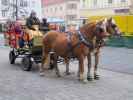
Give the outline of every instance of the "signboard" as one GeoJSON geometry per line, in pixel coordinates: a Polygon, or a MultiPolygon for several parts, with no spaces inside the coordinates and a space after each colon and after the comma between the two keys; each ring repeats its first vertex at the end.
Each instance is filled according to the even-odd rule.
{"type": "Polygon", "coordinates": [[[115,13],[129,13],[129,9],[115,9],[115,11],[114,9],[115,13]]]}
{"type": "Polygon", "coordinates": [[[47,6],[53,4],[58,4],[65,1],[66,0],[42,0],[43,6],[47,6]]]}

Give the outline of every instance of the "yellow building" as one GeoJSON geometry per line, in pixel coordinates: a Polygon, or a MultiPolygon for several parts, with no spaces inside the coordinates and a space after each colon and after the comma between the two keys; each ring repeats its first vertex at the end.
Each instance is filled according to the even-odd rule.
{"type": "Polygon", "coordinates": [[[130,16],[133,6],[133,1],[131,0],[80,0],[80,17],[83,18],[88,18],[88,20],[95,20],[105,17],[110,17],[112,16],[115,20],[119,27],[120,27],[121,31],[127,35],[128,33],[128,35],[133,33],[133,27],[132,29],[133,23],[133,17],[131,14],[130,16]]]}
{"type": "MultiPolygon", "coordinates": [[[[129,35],[133,35],[133,15],[114,15],[112,16],[111,16],[115,21],[118,26],[123,34],[123,35],[127,35],[125,36],[129,35]]],[[[88,21],[93,21],[101,19],[111,17],[109,16],[90,16],[89,18],[88,16],[88,21]]]]}
{"type": "Polygon", "coordinates": [[[83,17],[93,16],[104,15],[111,15],[122,14],[126,15],[124,14],[128,14],[130,13],[130,9],[132,6],[131,0],[80,0],[80,9],[81,7],[80,12],[80,16],[83,17]]]}

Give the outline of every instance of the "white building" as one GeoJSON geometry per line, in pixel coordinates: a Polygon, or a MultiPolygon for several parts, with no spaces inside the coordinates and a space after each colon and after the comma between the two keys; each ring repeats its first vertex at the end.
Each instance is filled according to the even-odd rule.
{"type": "Polygon", "coordinates": [[[3,19],[7,20],[8,19],[15,20],[16,18],[16,5],[17,3],[18,18],[25,16],[28,14],[28,9],[27,11],[28,7],[28,3],[27,0],[0,0],[0,6],[1,4],[0,8],[0,12],[1,20],[3,19]]]}
{"type": "Polygon", "coordinates": [[[74,23],[76,22],[74,21],[80,17],[79,14],[79,4],[80,4],[79,0],[42,0],[43,4],[43,16],[47,18],[59,18],[65,20],[66,25],[67,24],[74,23]]]}
{"type": "Polygon", "coordinates": [[[81,15],[81,17],[96,16],[105,15],[109,15],[124,14],[128,14],[130,13],[131,1],[132,0],[80,0],[80,5],[81,11],[80,9],[81,13],[80,11],[81,15]]]}
{"type": "Polygon", "coordinates": [[[17,12],[18,18],[28,17],[33,9],[35,12],[36,10],[37,16],[39,16],[40,19],[41,17],[42,10],[41,7],[41,0],[0,0],[0,21],[4,21],[4,20],[6,21],[8,19],[15,20],[16,18],[16,3],[17,5],[17,12]]]}
{"type": "Polygon", "coordinates": [[[42,7],[41,0],[27,0],[29,5],[29,11],[28,9],[29,14],[30,14],[32,10],[36,12],[38,17],[40,18],[38,19],[42,19],[42,7]]]}

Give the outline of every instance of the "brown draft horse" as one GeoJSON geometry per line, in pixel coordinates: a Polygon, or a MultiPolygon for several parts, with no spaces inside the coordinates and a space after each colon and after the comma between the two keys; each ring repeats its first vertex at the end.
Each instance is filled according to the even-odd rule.
{"type": "MultiPolygon", "coordinates": [[[[107,36],[108,35],[107,30],[111,32],[113,35],[113,31],[117,29],[116,28],[112,28],[112,25],[107,25],[107,21],[100,21],[96,23],[91,23],[87,24],[80,28],[80,31],[73,33],[75,34],[67,35],[66,33],[62,33],[54,31],[51,31],[46,34],[45,35],[43,39],[43,51],[42,62],[42,66],[40,66],[40,75],[43,75],[44,73],[44,65],[46,62],[47,57],[48,59],[48,55],[50,51],[54,51],[56,55],[55,62],[56,73],[59,77],[60,75],[59,70],[56,62],[57,60],[57,56],[60,56],[64,58],[66,62],[67,66],[67,71],[69,71],[69,68],[68,63],[69,59],[72,54],[78,59],[79,63],[79,80],[83,81],[87,81],[87,77],[86,76],[89,76],[90,68],[89,63],[88,66],[88,75],[84,72],[84,61],[85,57],[87,57],[89,62],[90,60],[90,59],[88,55],[90,55],[91,49],[94,48],[93,41],[94,39],[98,37],[98,38],[102,38],[107,36]]],[[[96,69],[98,68],[95,68],[95,77],[96,75],[96,69]]]]}
{"type": "MultiPolygon", "coordinates": [[[[93,51],[95,58],[94,73],[94,79],[98,80],[99,79],[99,75],[97,74],[97,70],[99,62],[99,56],[101,47],[103,47],[105,42],[104,39],[107,37],[103,35],[105,34],[102,35],[101,33],[102,31],[101,29],[98,33],[97,31],[97,34],[93,42],[93,48],[91,48],[89,53],[88,54],[87,58],[88,64],[88,70],[87,77],[88,81],[91,81],[93,79],[90,73],[91,69],[91,54],[93,51]],[[99,36],[98,34],[99,32],[99,36]]],[[[105,19],[97,23],[100,25],[102,26],[100,27],[103,27],[105,33],[108,33],[105,35],[109,36],[111,35],[118,36],[118,38],[121,34],[121,33],[118,27],[115,22],[112,18],[108,18],[110,19],[105,19]]],[[[70,64],[67,64],[66,68],[67,67],[68,67],[66,71],[66,73],[70,74],[68,73],[70,73],[69,71],[69,67],[68,65],[70,64]]],[[[85,31],[83,27],[79,30],[81,31],[84,32],[88,32],[86,31],[85,31]]]]}
{"type": "MultiPolygon", "coordinates": [[[[96,35],[96,39],[94,45],[93,43],[94,47],[95,48],[91,49],[91,52],[95,53],[94,54],[95,59],[94,72],[94,79],[98,80],[99,79],[99,75],[97,74],[97,70],[99,62],[99,56],[101,47],[103,46],[105,41],[104,42],[105,37],[103,36],[99,36],[101,35],[97,36],[96,35]]],[[[106,32],[110,35],[108,36],[112,35],[113,36],[120,36],[121,34],[120,30],[119,29],[114,20],[115,19],[110,18],[108,19],[104,19],[103,23],[102,21],[100,22],[104,25],[101,27],[104,27],[105,31],[106,32]]],[[[87,78],[88,80],[92,80],[93,79],[90,73],[91,69],[91,53],[88,53],[87,59],[88,61],[88,69],[87,78]]]]}

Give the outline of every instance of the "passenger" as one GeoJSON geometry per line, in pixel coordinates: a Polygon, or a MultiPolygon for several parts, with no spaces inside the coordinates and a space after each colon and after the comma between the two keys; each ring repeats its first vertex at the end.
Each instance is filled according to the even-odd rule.
{"type": "Polygon", "coordinates": [[[40,30],[44,32],[45,33],[50,30],[49,27],[49,23],[48,23],[46,18],[44,18],[43,17],[42,22],[40,26],[40,30]]]}

